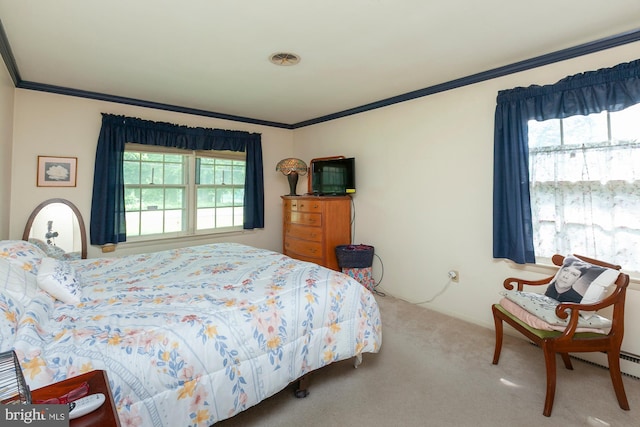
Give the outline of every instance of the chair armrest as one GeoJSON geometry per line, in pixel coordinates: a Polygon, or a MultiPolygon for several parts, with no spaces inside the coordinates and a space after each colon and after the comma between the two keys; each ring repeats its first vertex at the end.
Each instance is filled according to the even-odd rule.
{"type": "Polygon", "coordinates": [[[562,319],[566,319],[569,315],[573,316],[574,313],[579,314],[580,311],[594,312],[603,308],[614,305],[624,296],[624,292],[626,288],[626,284],[628,283],[628,277],[624,286],[619,286],[606,298],[596,303],[586,304],[563,302],[558,305],[555,310],[557,316],[562,319]]]}
{"type": "Polygon", "coordinates": [[[593,304],[584,304],[565,302],[559,303],[555,310],[555,315],[561,319],[565,319],[569,318],[568,324],[563,333],[561,339],[572,339],[577,327],[580,313],[581,311],[594,312],[606,307],[613,306],[614,308],[612,323],[612,330],[616,328],[616,324],[622,321],[624,314],[624,303],[626,291],[629,281],[629,276],[621,273],[616,282],[616,287],[610,295],[601,301],[593,304]]]}
{"type": "Polygon", "coordinates": [[[596,311],[614,304],[616,300],[607,301],[608,298],[604,300],[597,303],[591,304],[584,304],[565,302],[561,303],[557,305],[555,311],[557,316],[562,319],[566,319],[569,315],[573,316],[574,312],[577,314],[581,311],[595,312],[596,311]]]}
{"type": "Polygon", "coordinates": [[[578,326],[579,317],[581,311],[594,312],[599,309],[613,304],[613,302],[603,304],[604,300],[595,304],[584,304],[565,302],[557,305],[555,311],[556,316],[562,319],[567,319],[569,317],[568,323],[558,340],[570,339],[573,339],[575,333],[578,326]]]}
{"type": "Polygon", "coordinates": [[[545,285],[549,284],[553,277],[553,276],[547,278],[533,281],[525,279],[515,278],[508,278],[504,280],[503,284],[504,288],[508,290],[512,290],[516,287],[518,291],[523,291],[525,285],[532,286],[536,286],[545,285]]]}

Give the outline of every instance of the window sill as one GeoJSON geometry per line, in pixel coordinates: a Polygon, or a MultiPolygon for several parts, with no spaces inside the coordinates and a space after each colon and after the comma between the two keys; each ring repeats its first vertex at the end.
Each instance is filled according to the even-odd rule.
{"type": "Polygon", "coordinates": [[[132,240],[115,245],[116,249],[108,250],[102,252],[114,252],[118,250],[123,252],[132,253],[134,249],[147,248],[155,250],[153,251],[162,250],[165,248],[171,248],[187,246],[192,246],[216,242],[218,239],[255,233],[255,230],[235,230],[221,231],[214,233],[188,235],[172,237],[158,237],[132,240]]]}

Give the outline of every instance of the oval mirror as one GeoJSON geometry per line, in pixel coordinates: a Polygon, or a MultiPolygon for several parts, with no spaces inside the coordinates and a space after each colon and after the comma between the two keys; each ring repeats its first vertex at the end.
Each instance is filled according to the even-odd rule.
{"type": "Polygon", "coordinates": [[[86,259],[87,254],[86,231],[82,217],[76,206],[66,199],[55,198],[44,201],[34,209],[27,222],[23,235],[23,239],[35,244],[42,249],[52,258],[65,259],[86,259]]]}

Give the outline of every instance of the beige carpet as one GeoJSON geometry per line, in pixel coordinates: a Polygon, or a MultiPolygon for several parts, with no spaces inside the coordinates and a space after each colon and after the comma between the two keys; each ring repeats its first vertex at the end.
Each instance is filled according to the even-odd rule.
{"type": "Polygon", "coordinates": [[[494,332],[388,296],[377,298],[381,309],[383,324],[383,344],[379,354],[364,354],[363,364],[354,370],[352,360],[339,362],[315,372],[311,378],[310,395],[298,400],[293,395],[293,386],[234,417],[216,424],[221,427],[244,426],[561,426],[640,426],[640,380],[628,377],[623,378],[631,411],[624,411],[618,407],[607,369],[574,359],[574,371],[567,371],[559,361],[555,403],[550,419],[542,415],[545,392],[545,372],[543,356],[540,349],[520,339],[506,336],[499,365],[492,365],[494,332]]]}

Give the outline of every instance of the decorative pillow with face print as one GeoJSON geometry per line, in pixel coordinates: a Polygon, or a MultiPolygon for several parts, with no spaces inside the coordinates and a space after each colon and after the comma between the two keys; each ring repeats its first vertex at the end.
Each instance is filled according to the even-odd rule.
{"type": "Polygon", "coordinates": [[[570,255],[565,258],[562,266],[558,271],[550,283],[545,293],[545,295],[558,301],[563,302],[572,302],[576,303],[589,304],[601,301],[604,297],[608,288],[614,284],[619,274],[619,271],[605,267],[597,266],[579,259],[572,255],[570,255]]]}

